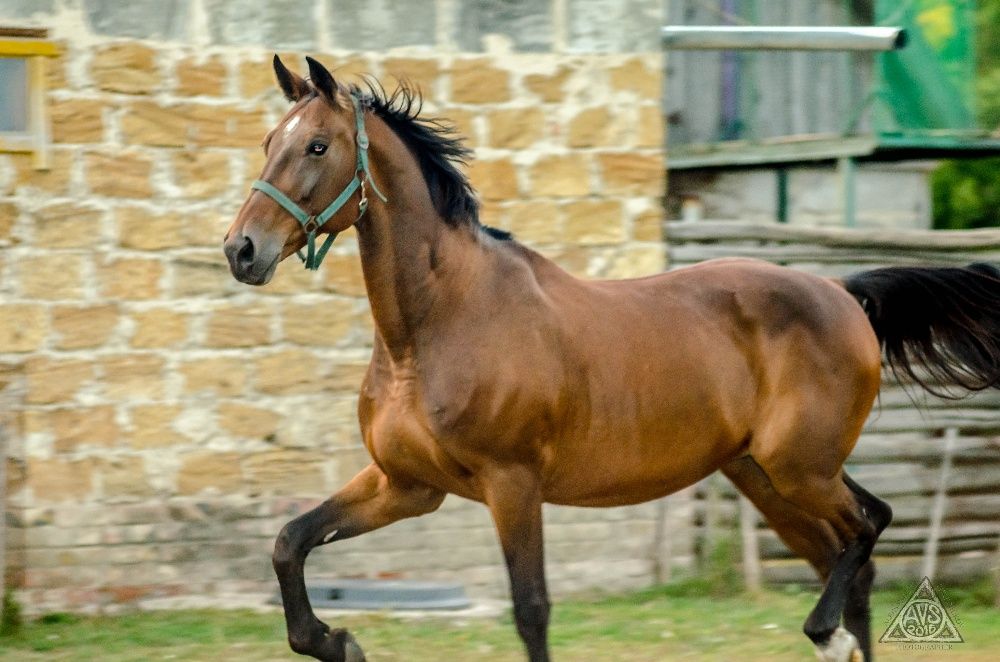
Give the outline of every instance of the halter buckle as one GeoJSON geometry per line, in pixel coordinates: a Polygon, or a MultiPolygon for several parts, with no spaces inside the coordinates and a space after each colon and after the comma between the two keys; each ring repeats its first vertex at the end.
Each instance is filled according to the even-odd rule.
{"type": "Polygon", "coordinates": [[[319,224],[316,215],[311,215],[308,219],[303,225],[303,229],[306,234],[310,234],[316,232],[319,228],[319,224]]]}

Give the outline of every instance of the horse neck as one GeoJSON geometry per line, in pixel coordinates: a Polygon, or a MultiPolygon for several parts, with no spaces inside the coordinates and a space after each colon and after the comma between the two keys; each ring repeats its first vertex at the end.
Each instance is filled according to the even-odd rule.
{"type": "Polygon", "coordinates": [[[372,178],[389,200],[384,204],[371,195],[371,204],[366,214],[356,225],[364,279],[377,332],[394,361],[400,362],[413,357],[419,334],[429,332],[426,323],[433,308],[448,297],[447,283],[450,279],[441,277],[441,266],[448,265],[452,276],[454,264],[469,270],[482,254],[471,232],[449,228],[435,209],[418,163],[399,137],[380,120],[372,117],[369,125],[372,178]]]}

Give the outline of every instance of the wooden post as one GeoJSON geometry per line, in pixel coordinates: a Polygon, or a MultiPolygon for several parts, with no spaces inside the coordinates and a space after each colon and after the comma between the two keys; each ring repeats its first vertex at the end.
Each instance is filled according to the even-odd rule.
{"type": "Polygon", "coordinates": [[[937,567],[939,543],[947,496],[948,483],[952,467],[952,462],[958,434],[957,428],[950,427],[945,430],[944,449],[937,488],[932,505],[929,526],[929,532],[924,551],[922,575],[933,580],[937,567]]]}
{"type": "Polygon", "coordinates": [[[742,563],[745,587],[748,591],[755,592],[759,591],[761,587],[761,577],[762,573],[757,531],[757,511],[750,501],[740,493],[738,498],[741,540],[742,563]]]}
{"type": "Polygon", "coordinates": [[[672,539],[668,532],[668,520],[671,515],[670,496],[658,500],[656,504],[656,515],[653,544],[651,552],[654,580],[658,585],[668,582],[671,577],[672,539]]]}
{"type": "Polygon", "coordinates": [[[3,417],[0,417],[0,622],[3,622],[5,601],[3,599],[6,592],[6,569],[5,565],[7,505],[6,500],[6,486],[7,480],[6,471],[8,452],[8,438],[6,426],[3,417]]]}
{"type": "Polygon", "coordinates": [[[703,543],[701,553],[701,563],[704,568],[718,544],[720,520],[721,497],[720,490],[717,480],[717,474],[713,474],[704,480],[704,508],[703,543]]]}

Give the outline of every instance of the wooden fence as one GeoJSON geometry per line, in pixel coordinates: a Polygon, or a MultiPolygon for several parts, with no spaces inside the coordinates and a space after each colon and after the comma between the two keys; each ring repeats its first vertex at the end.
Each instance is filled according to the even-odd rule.
{"type": "MultiPolygon", "coordinates": [[[[1000,539],[1000,392],[992,391],[956,401],[940,399],[913,388],[903,387],[887,374],[882,393],[846,468],[860,483],[893,505],[895,520],[876,546],[881,581],[935,575],[958,579],[986,573],[996,561],[1000,539]]],[[[734,222],[704,221],[666,224],[669,264],[678,267],[717,257],[754,257],[824,275],[837,276],[885,265],[953,265],[979,261],[1000,263],[1000,230],[956,232],[918,231],[869,231],[761,225],[734,222]]],[[[714,540],[721,534],[710,527],[729,527],[735,536],[738,521],[743,532],[745,576],[752,586],[757,574],[773,581],[800,581],[814,578],[807,565],[793,557],[770,529],[756,521],[755,512],[740,505],[733,487],[717,476],[699,486],[695,509],[703,540],[714,540]]]]}

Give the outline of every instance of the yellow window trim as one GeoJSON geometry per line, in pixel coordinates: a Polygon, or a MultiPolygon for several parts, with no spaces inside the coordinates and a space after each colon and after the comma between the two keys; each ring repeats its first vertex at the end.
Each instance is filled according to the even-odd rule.
{"type": "Polygon", "coordinates": [[[42,56],[53,57],[57,56],[60,52],[58,47],[55,43],[43,40],[8,38],[0,38],[0,56],[42,56]]]}
{"type": "Polygon", "coordinates": [[[0,133],[0,152],[28,152],[34,154],[34,165],[36,169],[48,169],[50,161],[49,148],[49,121],[46,103],[46,57],[56,57],[60,52],[58,46],[47,40],[4,37],[0,37],[0,57],[10,57],[25,58],[27,62],[28,112],[29,117],[28,130],[23,133],[0,133]]]}

